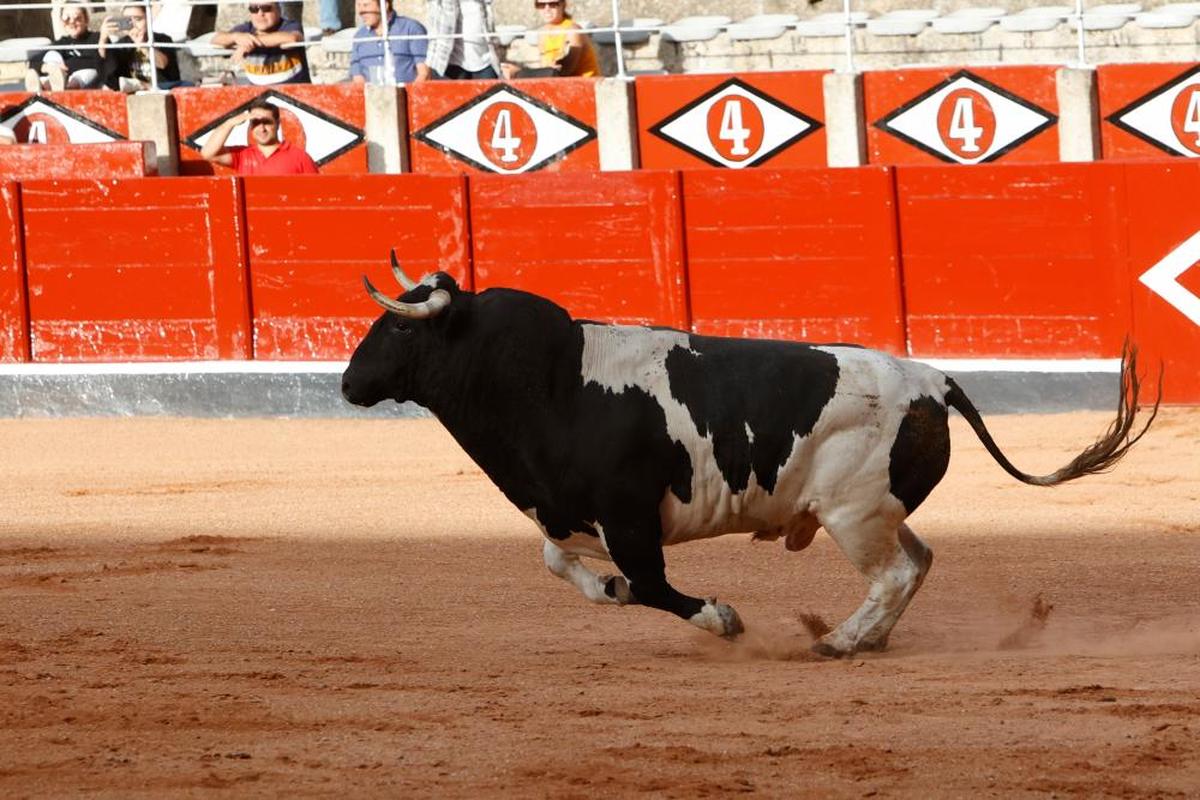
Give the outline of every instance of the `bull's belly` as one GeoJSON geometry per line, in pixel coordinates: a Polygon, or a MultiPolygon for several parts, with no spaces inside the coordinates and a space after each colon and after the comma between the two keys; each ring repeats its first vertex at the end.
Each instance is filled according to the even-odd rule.
{"type": "Polygon", "coordinates": [[[725,486],[697,495],[688,503],[682,502],[669,490],[660,505],[664,544],[673,544],[734,533],[750,533],[784,528],[799,516],[807,516],[811,503],[803,496],[772,495],[753,483],[743,492],[735,494],[725,486]]]}

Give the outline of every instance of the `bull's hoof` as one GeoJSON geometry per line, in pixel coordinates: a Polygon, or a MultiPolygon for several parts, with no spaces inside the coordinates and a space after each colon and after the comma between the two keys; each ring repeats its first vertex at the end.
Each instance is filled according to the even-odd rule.
{"type": "Polygon", "coordinates": [[[736,611],[730,606],[725,604],[717,603],[716,607],[725,627],[725,631],[719,635],[728,640],[736,640],[745,630],[744,625],[736,611]]]}
{"type": "Polygon", "coordinates": [[[696,626],[727,639],[732,640],[744,632],[745,628],[737,612],[729,605],[718,602],[714,599],[708,599],[699,612],[692,616],[689,621],[696,626]]]}
{"type": "Polygon", "coordinates": [[[614,599],[618,605],[638,604],[631,591],[627,579],[622,576],[617,576],[605,575],[600,578],[604,583],[604,591],[607,596],[614,599]]]}
{"type": "Polygon", "coordinates": [[[858,644],[856,648],[856,652],[881,652],[887,649],[888,641],[886,636],[877,641],[863,641],[858,644]]]}
{"type": "Polygon", "coordinates": [[[822,640],[818,640],[811,646],[810,650],[820,656],[836,659],[845,658],[853,655],[853,651],[842,649],[822,640]]]}

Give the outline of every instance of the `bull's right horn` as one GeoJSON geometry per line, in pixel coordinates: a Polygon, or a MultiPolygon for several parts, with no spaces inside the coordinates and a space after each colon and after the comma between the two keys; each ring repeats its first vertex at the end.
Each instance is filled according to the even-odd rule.
{"type": "Polygon", "coordinates": [[[451,295],[445,289],[434,289],[427,300],[416,303],[405,303],[388,297],[374,287],[364,274],[363,281],[366,289],[370,297],[379,305],[385,309],[402,317],[413,319],[428,319],[440,314],[451,302],[451,295]]]}
{"type": "Polygon", "coordinates": [[[406,275],[400,265],[394,248],[392,248],[390,253],[392,270],[394,275],[400,284],[406,291],[410,291],[415,288],[418,284],[406,275]]]}

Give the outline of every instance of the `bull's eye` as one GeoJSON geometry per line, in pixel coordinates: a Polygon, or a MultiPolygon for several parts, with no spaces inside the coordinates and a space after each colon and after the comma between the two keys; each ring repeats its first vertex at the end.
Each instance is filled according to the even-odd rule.
{"type": "Polygon", "coordinates": [[[393,332],[401,334],[406,334],[411,333],[411,328],[407,321],[400,319],[395,319],[393,322],[393,332]]]}

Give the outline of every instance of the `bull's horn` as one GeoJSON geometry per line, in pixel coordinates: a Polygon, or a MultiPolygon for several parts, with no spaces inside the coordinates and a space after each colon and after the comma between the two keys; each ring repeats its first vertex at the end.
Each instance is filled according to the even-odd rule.
{"type": "Polygon", "coordinates": [[[442,312],[451,302],[450,294],[444,289],[434,289],[428,299],[418,303],[405,303],[388,297],[374,287],[364,274],[363,281],[366,289],[371,298],[379,305],[385,309],[400,316],[411,319],[427,319],[435,316],[442,312]]]}
{"type": "Polygon", "coordinates": [[[396,255],[395,249],[393,247],[390,254],[391,258],[391,264],[393,273],[400,284],[406,291],[410,291],[415,288],[418,284],[406,275],[402,269],[396,255]]]}

